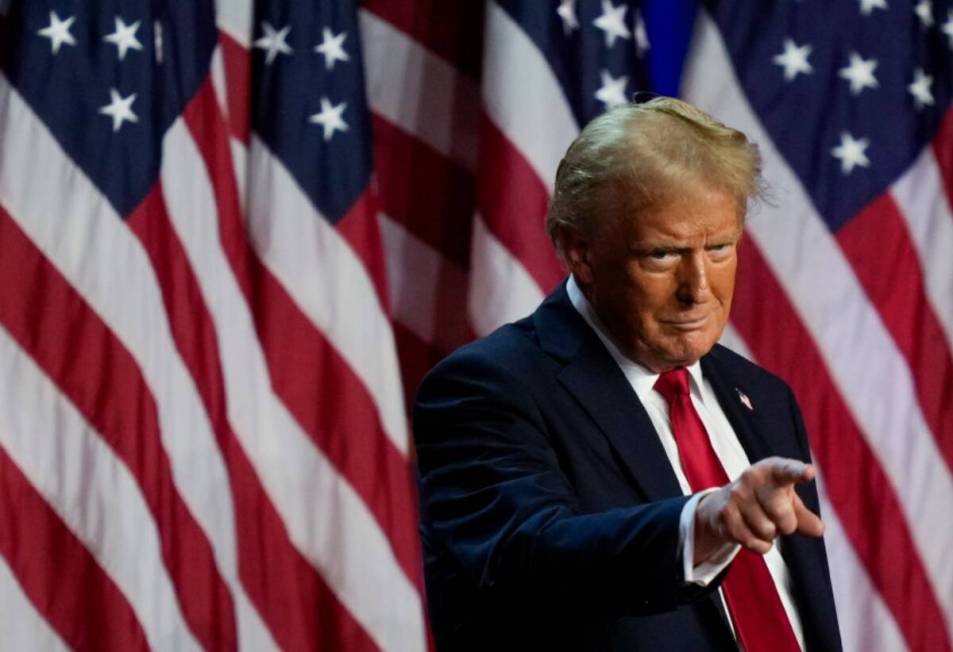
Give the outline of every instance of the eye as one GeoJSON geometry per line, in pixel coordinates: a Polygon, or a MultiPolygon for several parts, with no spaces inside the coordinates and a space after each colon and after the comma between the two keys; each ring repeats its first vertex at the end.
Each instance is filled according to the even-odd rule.
{"type": "Polygon", "coordinates": [[[716,260],[727,258],[733,250],[733,243],[720,243],[718,244],[712,245],[706,248],[712,258],[716,260]]]}
{"type": "Polygon", "coordinates": [[[660,248],[648,249],[638,255],[642,263],[647,269],[656,270],[668,269],[674,264],[676,264],[679,258],[679,252],[670,249],[660,248]]]}

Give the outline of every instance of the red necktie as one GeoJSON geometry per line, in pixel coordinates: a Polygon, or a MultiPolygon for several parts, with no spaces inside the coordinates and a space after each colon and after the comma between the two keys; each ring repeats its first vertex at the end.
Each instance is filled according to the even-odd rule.
{"type": "MultiPolygon", "coordinates": [[[[738,639],[746,652],[800,652],[800,648],[765,562],[762,556],[742,547],[732,563],[722,586],[738,639]]],[[[703,424],[690,399],[688,373],[685,368],[678,368],[661,374],[654,387],[665,399],[668,404],[672,428],[685,474],[693,492],[729,483],[729,479],[715,453],[703,424]]]]}

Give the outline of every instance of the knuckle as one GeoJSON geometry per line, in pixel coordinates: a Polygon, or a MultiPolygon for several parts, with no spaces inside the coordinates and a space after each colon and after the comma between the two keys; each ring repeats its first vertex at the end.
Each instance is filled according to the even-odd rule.
{"type": "Polygon", "coordinates": [[[797,520],[792,513],[787,515],[779,520],[779,527],[782,533],[786,535],[794,532],[797,526],[797,520]]]}
{"type": "Polygon", "coordinates": [[[751,536],[745,539],[742,543],[743,546],[753,551],[762,554],[767,551],[765,548],[767,544],[762,540],[755,537],[751,536]]]}
{"type": "Polygon", "coordinates": [[[725,506],[721,514],[721,520],[727,525],[734,523],[740,523],[740,513],[736,505],[729,502],[725,506]]]}
{"type": "Polygon", "coordinates": [[[742,504],[748,501],[751,492],[745,484],[739,484],[732,487],[729,493],[731,501],[737,504],[742,504]]]}
{"type": "Polygon", "coordinates": [[[776,523],[780,523],[787,519],[791,514],[790,508],[785,504],[783,500],[774,500],[764,501],[764,510],[769,517],[776,523]]]}
{"type": "Polygon", "coordinates": [[[746,529],[737,513],[732,512],[723,515],[722,522],[723,528],[730,538],[739,542],[746,534],[746,529]]]}

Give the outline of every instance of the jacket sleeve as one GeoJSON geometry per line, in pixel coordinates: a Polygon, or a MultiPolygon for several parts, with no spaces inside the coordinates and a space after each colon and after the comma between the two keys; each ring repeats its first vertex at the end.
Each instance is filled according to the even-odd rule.
{"type": "Polygon", "coordinates": [[[426,378],[418,393],[413,419],[420,477],[423,530],[428,544],[453,563],[477,590],[504,602],[530,600],[556,610],[567,609],[578,615],[593,609],[604,616],[665,611],[713,592],[718,581],[705,588],[683,585],[677,551],[679,516],[687,496],[596,513],[582,513],[551,441],[545,414],[545,400],[507,369],[505,359],[463,353],[446,360],[426,378]]]}

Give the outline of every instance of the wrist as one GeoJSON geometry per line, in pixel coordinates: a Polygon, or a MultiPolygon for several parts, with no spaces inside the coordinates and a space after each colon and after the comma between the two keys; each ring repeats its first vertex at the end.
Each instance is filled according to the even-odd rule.
{"type": "Polygon", "coordinates": [[[708,560],[717,552],[721,550],[726,542],[718,533],[714,525],[714,521],[711,517],[713,505],[717,500],[720,490],[705,494],[699,502],[695,512],[693,564],[697,565],[708,560]]]}

